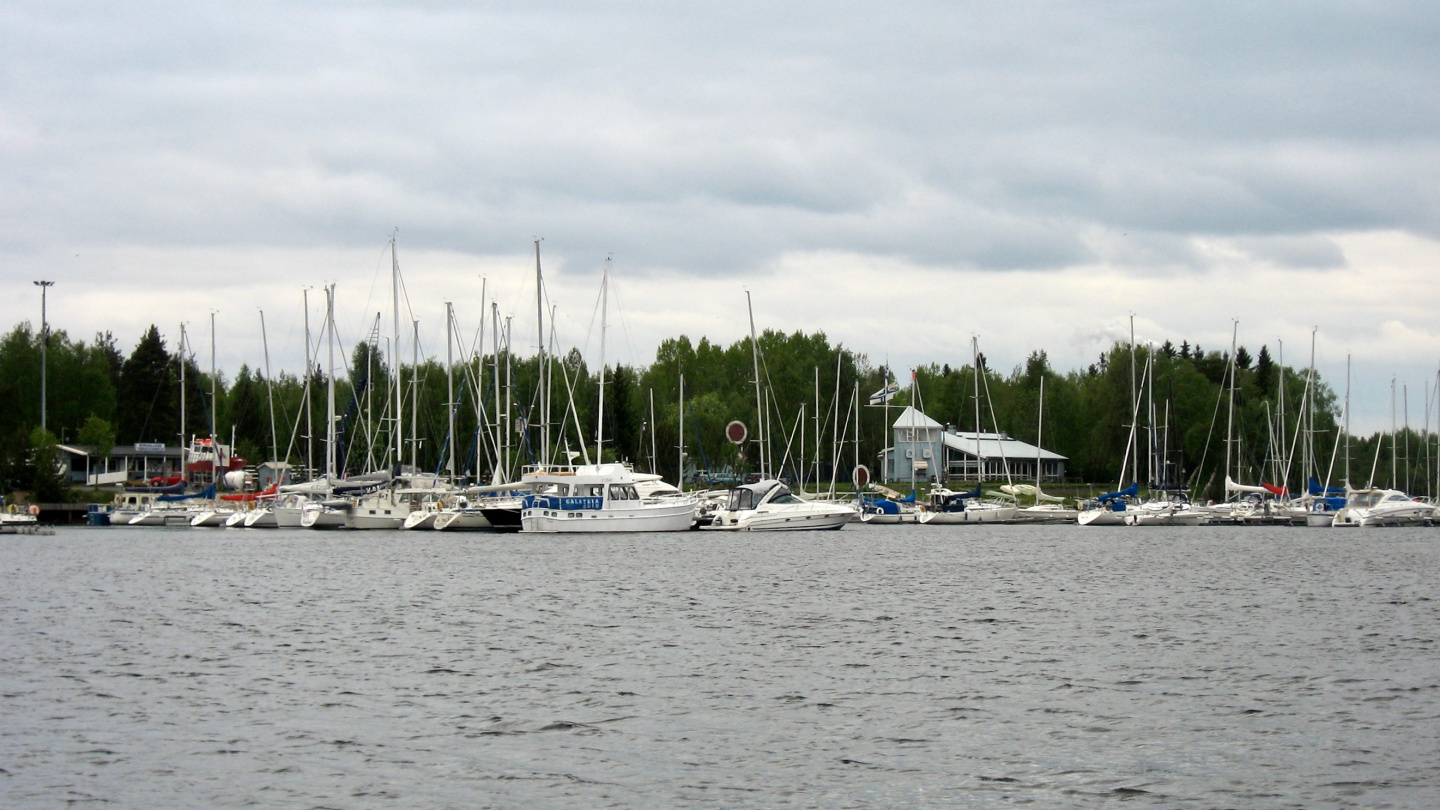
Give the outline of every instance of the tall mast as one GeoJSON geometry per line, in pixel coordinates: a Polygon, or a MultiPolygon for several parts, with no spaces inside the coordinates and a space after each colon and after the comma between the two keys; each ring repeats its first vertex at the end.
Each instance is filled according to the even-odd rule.
{"type": "Polygon", "coordinates": [[[1041,486],[1041,443],[1043,439],[1043,416],[1044,394],[1044,378],[1043,371],[1040,378],[1038,406],[1038,415],[1036,452],[1036,486],[1037,490],[1036,503],[1039,504],[1039,493],[1041,486]]]}
{"type": "Polygon", "coordinates": [[[543,309],[543,281],[540,254],[540,239],[536,238],[534,242],[535,247],[536,273],[537,349],[537,368],[539,392],[542,419],[540,429],[540,465],[548,463],[548,425],[543,416],[549,411],[546,407],[545,365],[545,343],[543,309]]]}
{"type": "MultiPolygon", "coordinates": [[[[1231,475],[1233,455],[1234,429],[1235,363],[1235,354],[1238,336],[1238,320],[1232,322],[1232,343],[1230,355],[1230,363],[1228,369],[1230,381],[1230,386],[1228,392],[1226,452],[1225,474],[1227,478],[1231,475]]],[[[1227,487],[1226,497],[1227,501],[1230,494],[1227,487]]]]}
{"type": "Polygon", "coordinates": [[[179,361],[180,365],[180,444],[183,459],[189,445],[186,428],[186,366],[185,359],[186,337],[185,325],[181,322],[180,329],[179,361]]]}
{"type": "Polygon", "coordinates": [[[391,244],[392,262],[392,312],[394,341],[391,350],[391,364],[394,371],[394,425],[395,464],[402,464],[404,456],[403,447],[404,440],[403,435],[404,398],[401,377],[402,366],[399,359],[401,343],[400,322],[400,279],[395,236],[392,234],[391,244]]]}
{"type": "Polygon", "coordinates": [[[264,352],[267,392],[272,440],[272,452],[271,459],[278,462],[278,440],[276,427],[270,361],[268,351],[268,339],[263,311],[263,309],[259,311],[262,333],[262,344],[264,352]]]}
{"type": "Polygon", "coordinates": [[[608,302],[608,280],[611,258],[607,256],[602,273],[602,283],[601,296],[602,300],[601,315],[600,344],[600,364],[596,443],[597,447],[596,460],[597,465],[603,463],[603,434],[606,372],[605,359],[608,302]]]}
{"type": "Polygon", "coordinates": [[[511,445],[513,432],[512,425],[511,405],[514,400],[513,387],[512,358],[513,330],[512,316],[506,316],[503,334],[505,350],[505,386],[504,413],[504,458],[506,474],[509,475],[511,468],[511,445]]]}
{"type": "Polygon", "coordinates": [[[412,471],[418,473],[418,395],[419,391],[418,380],[418,346],[419,340],[418,329],[419,319],[412,319],[413,336],[412,341],[412,371],[410,384],[411,388],[411,463],[412,471]]]}
{"type": "Polygon", "coordinates": [[[503,429],[500,423],[501,414],[500,344],[498,301],[492,301],[492,335],[494,347],[492,357],[492,384],[494,391],[495,451],[496,463],[492,475],[492,483],[500,484],[508,473],[508,469],[505,465],[507,459],[503,458],[501,445],[504,438],[500,434],[503,429]]]}
{"type": "MultiPolygon", "coordinates": [[[[220,391],[219,380],[215,374],[215,310],[210,310],[210,444],[215,457],[215,464],[220,464],[220,446],[217,442],[216,432],[220,430],[220,402],[219,395],[220,391]]],[[[210,472],[210,479],[215,479],[216,467],[211,467],[210,472]]]]}
{"type": "Polygon", "coordinates": [[[679,409],[679,446],[677,482],[677,488],[684,493],[684,486],[683,475],[685,463],[685,443],[684,420],[685,407],[684,388],[684,375],[682,371],[679,376],[679,397],[678,401],[679,409]]]}
{"type": "Polygon", "coordinates": [[[1308,479],[1311,474],[1311,466],[1319,468],[1315,461],[1313,452],[1314,428],[1315,378],[1315,360],[1317,327],[1312,329],[1310,364],[1307,374],[1306,397],[1306,408],[1304,417],[1306,421],[1306,443],[1302,449],[1304,472],[1301,477],[1303,483],[1308,486],[1308,479]]]}
{"type": "Polygon", "coordinates": [[[1344,425],[1345,447],[1345,483],[1347,488],[1351,487],[1350,454],[1350,405],[1351,383],[1351,357],[1347,353],[1347,364],[1344,425]]]}
{"type": "MultiPolygon", "coordinates": [[[[981,421],[979,403],[979,376],[981,372],[979,363],[978,342],[978,336],[972,334],[972,361],[974,373],[974,417],[976,444],[976,452],[975,459],[977,484],[983,481],[983,469],[981,437],[981,421]]],[[[912,408],[914,399],[912,391],[912,408]]],[[[914,374],[912,370],[912,380],[914,374]]]]}
{"type": "Polygon", "coordinates": [[[658,467],[656,431],[656,426],[654,406],[654,390],[652,386],[649,390],[650,434],[652,448],[651,457],[651,472],[655,473],[658,467]]]}
{"type": "Polygon", "coordinates": [[[336,452],[335,403],[334,342],[335,333],[334,316],[334,284],[326,287],[327,306],[326,325],[328,329],[327,413],[326,470],[327,478],[336,475],[336,452]]]}
{"type": "MultiPolygon", "coordinates": [[[[1134,325],[1134,317],[1132,313],[1129,317],[1130,331],[1130,359],[1131,401],[1136,404],[1132,407],[1132,414],[1138,412],[1138,394],[1136,378],[1136,345],[1134,325]]],[[[1134,460],[1134,478],[1138,479],[1138,431],[1133,423],[1130,436],[1131,450],[1131,456],[1134,460]]],[[[1123,489],[1123,469],[1121,485],[1123,489]]],[[[1132,422],[1136,421],[1132,416],[1132,422]]]]}
{"type": "Polygon", "coordinates": [[[447,459],[447,472],[449,479],[453,484],[455,478],[455,436],[457,403],[455,401],[453,375],[453,343],[455,326],[454,321],[453,303],[446,301],[447,321],[446,329],[447,337],[447,360],[446,365],[447,387],[448,436],[447,459]]]}
{"type": "Polygon", "coordinates": [[[746,292],[752,350],[752,358],[755,387],[757,414],[757,443],[759,447],[759,454],[760,474],[762,478],[766,477],[766,446],[764,432],[764,412],[761,394],[761,381],[758,358],[758,342],[754,325],[753,308],[750,293],[747,288],[746,292]]]}
{"type": "Polygon", "coordinates": [[[1392,376],[1391,388],[1392,436],[1391,445],[1392,467],[1391,488],[1398,488],[1398,453],[1396,407],[1396,378],[1392,376]]]}
{"type": "Polygon", "coordinates": [[[304,324],[306,348],[305,353],[305,368],[304,401],[306,420],[306,470],[307,478],[313,478],[313,441],[314,437],[313,424],[312,392],[310,384],[312,375],[311,370],[312,348],[309,321],[308,298],[309,286],[302,291],[304,303],[304,324]]]}

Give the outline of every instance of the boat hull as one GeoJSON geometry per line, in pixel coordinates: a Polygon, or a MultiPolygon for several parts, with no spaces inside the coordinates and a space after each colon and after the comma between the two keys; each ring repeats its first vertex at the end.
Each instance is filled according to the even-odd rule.
{"type": "Polygon", "coordinates": [[[922,518],[922,522],[928,525],[972,524],[987,523],[1000,523],[1014,520],[1018,511],[1016,507],[989,507],[969,508],[953,511],[932,512],[928,513],[922,518]]]}
{"type": "Polygon", "coordinates": [[[692,526],[698,503],[691,502],[627,508],[592,509],[571,511],[535,506],[523,509],[521,513],[521,530],[525,532],[669,532],[688,531],[692,526]]]}

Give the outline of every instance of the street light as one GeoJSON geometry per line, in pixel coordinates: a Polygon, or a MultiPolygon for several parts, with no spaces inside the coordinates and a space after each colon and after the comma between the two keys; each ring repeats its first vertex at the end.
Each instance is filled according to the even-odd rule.
{"type": "Polygon", "coordinates": [[[47,406],[46,387],[47,365],[48,331],[48,325],[46,313],[46,294],[49,287],[54,285],[54,281],[39,280],[32,282],[42,289],[42,318],[41,341],[42,363],[41,388],[41,427],[44,431],[47,427],[47,406]]]}

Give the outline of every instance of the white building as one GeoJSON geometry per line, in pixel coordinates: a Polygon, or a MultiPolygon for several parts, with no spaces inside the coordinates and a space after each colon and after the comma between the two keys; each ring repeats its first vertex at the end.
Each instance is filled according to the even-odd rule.
{"type": "Polygon", "coordinates": [[[945,426],[912,407],[907,406],[893,424],[893,444],[883,452],[886,480],[903,483],[913,479],[918,482],[980,480],[1001,480],[1005,478],[1007,467],[1010,478],[1020,482],[1035,481],[1038,462],[1042,481],[1058,481],[1064,478],[1067,458],[1003,434],[963,432],[945,426]]]}

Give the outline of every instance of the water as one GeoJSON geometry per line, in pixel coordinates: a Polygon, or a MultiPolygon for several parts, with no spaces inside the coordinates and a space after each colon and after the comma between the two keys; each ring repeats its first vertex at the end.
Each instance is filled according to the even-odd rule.
{"type": "Polygon", "coordinates": [[[839,532],[798,535],[529,536],[63,528],[55,537],[0,537],[0,806],[15,808],[93,802],[128,807],[676,807],[1113,806],[1204,807],[1440,807],[1439,531],[1425,530],[853,526],[839,532]]]}

